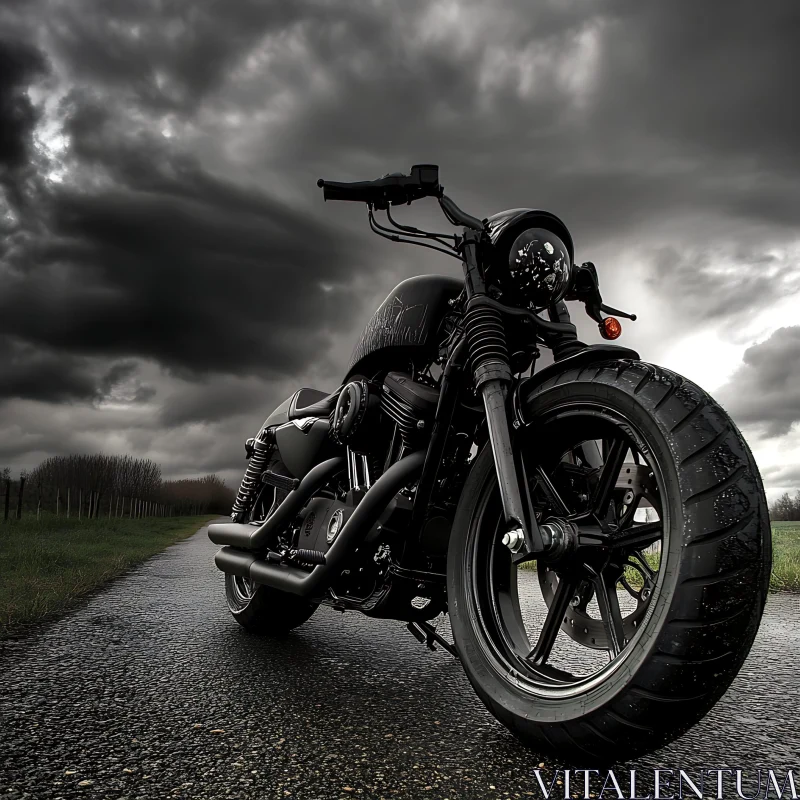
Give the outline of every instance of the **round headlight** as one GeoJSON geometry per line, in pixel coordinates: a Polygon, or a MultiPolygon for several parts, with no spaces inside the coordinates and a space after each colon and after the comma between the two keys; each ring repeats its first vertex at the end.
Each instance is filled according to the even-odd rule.
{"type": "Polygon", "coordinates": [[[572,266],[567,247],[559,237],[546,229],[538,228],[529,228],[522,232],[514,241],[509,252],[509,272],[512,283],[525,299],[538,307],[544,307],[560,301],[566,294],[571,278],[572,266]]]}

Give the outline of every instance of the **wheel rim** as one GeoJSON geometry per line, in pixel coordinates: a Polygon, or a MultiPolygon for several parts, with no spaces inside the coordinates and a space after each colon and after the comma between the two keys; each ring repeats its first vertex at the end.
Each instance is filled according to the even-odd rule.
{"type": "Polygon", "coordinates": [[[240,608],[246,606],[252,598],[255,592],[255,584],[248,578],[240,576],[232,576],[231,582],[232,598],[235,604],[240,608]]]}
{"type": "MultiPolygon", "coordinates": [[[[235,612],[241,611],[249,604],[256,592],[258,586],[248,577],[230,575],[227,584],[229,588],[228,599],[230,609],[235,612]]],[[[279,504],[279,497],[278,490],[271,486],[265,484],[260,490],[247,516],[247,521],[251,523],[255,521],[264,522],[279,504]]]]}
{"type": "Polygon", "coordinates": [[[651,552],[656,544],[664,558],[669,549],[669,521],[661,468],[644,433],[619,413],[594,403],[572,403],[549,410],[528,432],[535,438],[536,462],[529,447],[522,449],[532,500],[540,522],[557,517],[575,526],[574,548],[552,563],[538,561],[535,571],[513,565],[511,552],[501,543],[501,512],[496,483],[487,484],[476,510],[468,550],[471,600],[482,634],[481,643],[502,678],[524,692],[539,696],[570,697],[590,691],[608,678],[638,651],[637,644],[653,615],[663,582],[663,558],[651,552]],[[644,508],[650,508],[657,520],[640,521],[644,508]]]}

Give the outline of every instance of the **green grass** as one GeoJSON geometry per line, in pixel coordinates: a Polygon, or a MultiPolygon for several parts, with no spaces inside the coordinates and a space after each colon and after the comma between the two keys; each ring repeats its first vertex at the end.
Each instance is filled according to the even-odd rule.
{"type": "MultiPolygon", "coordinates": [[[[800,592],[800,522],[772,522],[773,556],[773,565],[770,586],[770,591],[783,591],[800,592]]],[[[626,567],[626,576],[634,589],[641,585],[641,577],[637,571],[626,567]]],[[[658,569],[658,555],[646,554],[647,561],[654,570],[658,569]]],[[[523,564],[523,568],[536,569],[536,561],[523,564]]]]}
{"type": "Polygon", "coordinates": [[[800,592],[800,520],[790,522],[772,522],[773,544],[773,566],[770,585],[771,590],[800,592]]]}
{"type": "Polygon", "coordinates": [[[39,521],[32,515],[0,524],[0,639],[6,638],[28,625],[69,606],[82,596],[170,545],[193,534],[212,517],[199,516],[162,518],[81,520],[42,514],[39,521]]]}

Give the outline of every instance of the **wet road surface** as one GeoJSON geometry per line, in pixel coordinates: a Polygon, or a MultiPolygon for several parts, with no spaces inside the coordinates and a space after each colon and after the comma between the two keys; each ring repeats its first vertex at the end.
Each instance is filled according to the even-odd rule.
{"type": "MultiPolygon", "coordinates": [[[[223,575],[212,565],[215,549],[202,530],[118,580],[76,610],[20,640],[0,643],[0,798],[383,798],[542,797],[532,771],[543,762],[547,774],[564,765],[526,750],[488,714],[473,693],[458,663],[445,652],[427,652],[399,622],[380,621],[320,608],[311,620],[283,641],[265,640],[244,633],[229,616],[224,602],[223,575]]],[[[796,715],[800,700],[800,596],[772,595],[754,649],[732,688],[707,718],[677,742],[633,765],[643,774],[655,768],[799,768],[800,736],[796,715]]]]}

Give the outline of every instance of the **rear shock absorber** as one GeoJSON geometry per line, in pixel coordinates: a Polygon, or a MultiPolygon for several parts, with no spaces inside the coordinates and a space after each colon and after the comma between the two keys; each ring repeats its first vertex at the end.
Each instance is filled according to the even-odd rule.
{"type": "Polygon", "coordinates": [[[266,468],[274,447],[274,433],[272,429],[262,428],[256,437],[247,441],[245,447],[249,460],[247,468],[241,482],[232,510],[231,517],[234,521],[241,522],[254,501],[262,475],[266,468]]]}

